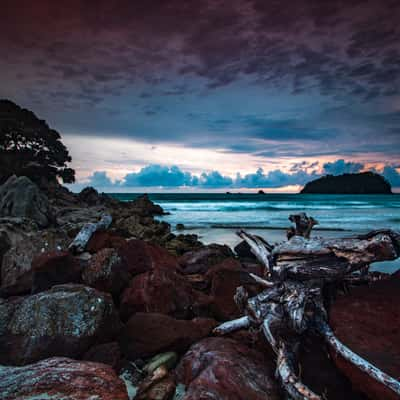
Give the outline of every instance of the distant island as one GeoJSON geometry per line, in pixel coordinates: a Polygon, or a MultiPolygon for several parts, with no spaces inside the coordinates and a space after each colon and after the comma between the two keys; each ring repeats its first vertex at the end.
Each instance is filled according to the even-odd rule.
{"type": "Polygon", "coordinates": [[[384,194],[392,194],[391,186],[387,180],[379,174],[371,172],[364,172],[362,173],[349,174],[337,175],[339,176],[328,175],[309,182],[303,188],[300,193],[305,194],[384,194]]]}

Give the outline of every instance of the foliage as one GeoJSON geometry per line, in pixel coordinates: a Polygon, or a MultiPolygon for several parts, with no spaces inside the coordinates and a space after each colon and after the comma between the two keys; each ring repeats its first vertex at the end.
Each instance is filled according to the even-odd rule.
{"type": "Polygon", "coordinates": [[[44,120],[38,119],[34,113],[17,105],[9,100],[0,100],[0,183],[4,182],[10,175],[15,174],[18,176],[25,175],[36,181],[42,178],[53,180],[60,178],[66,183],[72,183],[75,179],[75,171],[66,165],[72,161],[67,149],[61,141],[61,135],[55,130],[50,128],[44,120]]]}
{"type": "Polygon", "coordinates": [[[390,184],[384,177],[376,173],[370,172],[362,172],[364,173],[349,174],[337,175],[339,176],[328,175],[312,181],[306,184],[301,193],[328,194],[388,194],[392,193],[390,184]]]}

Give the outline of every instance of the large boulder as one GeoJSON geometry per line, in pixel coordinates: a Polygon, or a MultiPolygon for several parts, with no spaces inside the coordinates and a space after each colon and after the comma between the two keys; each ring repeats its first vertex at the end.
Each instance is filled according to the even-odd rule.
{"type": "Polygon", "coordinates": [[[95,232],[89,240],[86,246],[86,250],[90,253],[95,253],[105,248],[119,248],[123,246],[126,242],[126,240],[120,236],[108,230],[104,231],[100,230],[95,232]]]}
{"type": "Polygon", "coordinates": [[[41,254],[48,252],[59,251],[66,248],[69,242],[69,238],[63,231],[56,229],[51,229],[38,231],[34,230],[28,231],[23,231],[24,224],[21,228],[14,226],[13,230],[7,229],[11,244],[11,247],[3,256],[1,268],[1,281],[0,296],[6,296],[30,293],[32,285],[32,263],[35,257],[41,254]]]}
{"type": "Polygon", "coordinates": [[[37,185],[28,178],[24,176],[17,177],[13,174],[0,188],[0,217],[20,217],[29,218],[36,222],[40,227],[44,227],[48,226],[52,219],[52,213],[48,199],[45,194],[41,192],[37,185]]]}
{"type": "Polygon", "coordinates": [[[249,273],[244,269],[239,261],[233,258],[229,258],[210,268],[205,277],[209,280],[210,284],[211,309],[214,317],[220,320],[228,320],[237,318],[241,316],[241,314],[234,300],[237,288],[240,286],[245,286],[250,295],[254,295],[257,293],[253,280],[249,277],[249,273]]]}
{"type": "Polygon", "coordinates": [[[189,274],[203,274],[207,272],[210,267],[223,261],[224,259],[229,258],[234,256],[233,252],[228,246],[224,245],[215,244],[211,244],[202,247],[198,249],[188,252],[179,258],[179,263],[182,267],[184,273],[189,274]]]}
{"type": "Polygon", "coordinates": [[[112,366],[115,371],[118,372],[121,366],[121,354],[120,347],[118,342],[110,342],[96,345],[90,348],[82,357],[83,360],[96,362],[106,364],[112,366]]]}
{"type": "Polygon", "coordinates": [[[215,320],[203,318],[198,318],[191,320],[178,320],[166,315],[155,313],[137,313],[131,317],[123,329],[120,336],[120,343],[123,354],[132,360],[142,357],[148,357],[153,356],[163,351],[172,351],[183,352],[193,343],[209,335],[216,324],[215,320]]]}
{"type": "Polygon", "coordinates": [[[165,268],[160,268],[135,276],[130,283],[129,287],[124,290],[121,297],[120,308],[121,316],[125,321],[130,316],[136,312],[151,312],[160,313],[173,316],[177,318],[186,319],[200,314],[202,308],[207,306],[207,300],[205,295],[193,289],[189,282],[181,275],[175,272],[165,268]]]}
{"type": "Polygon", "coordinates": [[[55,357],[22,367],[0,366],[0,400],[31,400],[35,399],[64,400],[86,400],[90,399],[103,400],[129,400],[125,384],[116,374],[110,366],[98,363],[77,361],[67,358],[55,357]]]}
{"type": "Polygon", "coordinates": [[[127,265],[116,249],[110,248],[104,248],[92,256],[87,265],[83,270],[82,277],[84,283],[99,290],[108,292],[117,297],[123,289],[128,285],[131,276],[127,268],[127,265]]]}
{"type": "Polygon", "coordinates": [[[110,341],[120,329],[120,323],[110,295],[95,290],[81,285],[56,285],[52,289],[24,298],[11,299],[0,303],[0,315],[2,319],[0,326],[0,363],[5,364],[21,365],[54,356],[78,357],[94,344],[110,341]]]}
{"type": "Polygon", "coordinates": [[[133,202],[129,203],[129,207],[132,212],[139,215],[144,216],[150,216],[163,215],[164,213],[162,207],[152,202],[149,198],[147,194],[143,194],[135,199],[133,202]]]}
{"type": "Polygon", "coordinates": [[[32,262],[32,286],[31,293],[37,293],[49,289],[53,286],[68,283],[80,283],[82,266],[68,251],[52,251],[48,252],[42,253],[35,257],[32,262]]]}
{"type": "Polygon", "coordinates": [[[165,249],[157,245],[141,240],[129,240],[119,249],[119,253],[124,260],[131,275],[133,276],[145,272],[157,269],[168,269],[172,271],[179,269],[179,267],[177,259],[165,249]]]}
{"type": "Polygon", "coordinates": [[[198,343],[194,344],[181,360],[176,370],[178,382],[183,383],[187,388],[184,400],[215,400],[276,400],[280,399],[279,388],[274,375],[274,364],[272,360],[267,358],[261,353],[251,349],[237,341],[225,338],[206,338],[198,343]]]}
{"type": "MultiPolygon", "coordinates": [[[[394,274],[389,278],[378,281],[370,285],[356,288],[348,295],[341,297],[333,304],[330,315],[330,325],[339,339],[353,351],[388,374],[396,379],[400,376],[400,311],[399,307],[400,297],[400,274],[394,274]]],[[[372,399],[398,399],[398,395],[377,383],[368,376],[336,354],[332,354],[334,361],[338,367],[351,381],[355,389],[359,390],[372,399]]]]}

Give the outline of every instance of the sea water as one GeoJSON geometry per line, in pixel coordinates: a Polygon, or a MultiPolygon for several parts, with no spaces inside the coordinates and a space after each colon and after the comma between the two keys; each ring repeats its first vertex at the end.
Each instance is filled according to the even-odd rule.
{"type": "MultiPolygon", "coordinates": [[[[185,225],[184,233],[193,233],[198,234],[203,242],[227,244],[233,247],[240,241],[236,234],[237,230],[242,228],[259,235],[272,243],[285,240],[286,229],[290,226],[289,215],[295,213],[304,212],[318,220],[319,224],[313,229],[313,235],[327,237],[349,236],[364,233],[375,229],[388,228],[400,231],[400,195],[326,195],[304,194],[240,194],[236,193],[228,194],[223,193],[185,194],[158,193],[149,195],[150,199],[161,206],[168,215],[159,218],[169,223],[174,229],[178,223],[185,225]]],[[[379,263],[378,268],[390,272],[400,268],[400,261],[379,263]]],[[[132,200],[139,194],[112,194],[122,200],[132,200]]]]}

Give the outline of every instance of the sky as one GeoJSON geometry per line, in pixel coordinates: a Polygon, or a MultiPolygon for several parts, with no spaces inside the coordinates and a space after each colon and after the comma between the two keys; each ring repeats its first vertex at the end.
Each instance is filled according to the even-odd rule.
{"type": "Polygon", "coordinates": [[[296,191],[308,181],[327,173],[335,174],[373,170],[383,174],[396,189],[400,187],[400,2],[396,0],[293,0],[289,2],[273,0],[171,0],[123,1],[103,0],[37,1],[3,0],[0,18],[0,98],[7,98],[33,111],[60,133],[72,156],[77,182],[72,188],[77,190],[88,184],[105,191],[178,191],[241,190],[296,191]]]}

